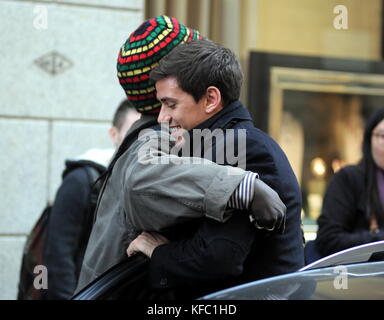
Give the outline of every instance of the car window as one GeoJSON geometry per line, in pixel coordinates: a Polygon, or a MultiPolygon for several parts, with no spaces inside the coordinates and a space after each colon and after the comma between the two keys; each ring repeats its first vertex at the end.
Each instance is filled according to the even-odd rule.
{"type": "Polygon", "coordinates": [[[348,264],[364,262],[373,261],[380,261],[384,260],[384,241],[378,241],[376,242],[368,243],[354,247],[341,251],[320,259],[300,269],[302,271],[318,268],[333,266],[342,264],[344,265],[348,264]]]}

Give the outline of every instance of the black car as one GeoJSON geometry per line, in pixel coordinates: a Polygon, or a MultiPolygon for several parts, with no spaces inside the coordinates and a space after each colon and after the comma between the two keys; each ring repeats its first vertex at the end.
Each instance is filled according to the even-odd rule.
{"type": "MultiPolygon", "coordinates": [[[[199,299],[203,300],[344,300],[367,299],[371,300],[384,299],[384,263],[383,259],[384,249],[384,240],[347,249],[318,260],[293,273],[269,278],[248,283],[207,295],[199,299]]],[[[106,272],[73,297],[72,300],[108,300],[123,299],[132,300],[159,299],[159,296],[153,296],[144,289],[147,274],[149,259],[142,255],[136,255],[120,263],[106,272]]]]}

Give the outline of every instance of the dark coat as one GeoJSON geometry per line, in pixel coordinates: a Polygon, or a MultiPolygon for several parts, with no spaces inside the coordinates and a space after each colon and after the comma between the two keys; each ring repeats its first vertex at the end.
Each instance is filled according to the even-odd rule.
{"type": "Polygon", "coordinates": [[[76,287],[86,247],[93,222],[93,211],[97,198],[97,190],[93,196],[92,191],[93,185],[97,177],[105,171],[105,167],[97,163],[90,161],[80,160],[82,161],[66,161],[66,168],[63,174],[63,181],[58,190],[51,210],[47,230],[44,249],[44,263],[48,271],[48,288],[44,293],[43,298],[51,300],[55,299],[69,299],[73,294],[76,287]]]}
{"type": "Polygon", "coordinates": [[[287,208],[287,215],[285,232],[281,235],[267,233],[256,229],[249,221],[248,214],[243,211],[235,212],[232,218],[223,224],[205,219],[201,220],[196,227],[196,222],[174,228],[167,236],[176,241],[157,247],[153,253],[150,266],[150,282],[152,287],[159,288],[180,288],[178,297],[197,297],[219,289],[250,281],[288,273],[296,271],[304,265],[303,240],[301,225],[301,193],[297,180],[289,163],[283,151],[273,139],[263,132],[253,126],[252,119],[249,113],[240,102],[236,101],[200,125],[197,129],[207,128],[213,130],[217,128],[233,128],[237,134],[239,129],[246,129],[246,169],[258,173],[261,179],[277,192],[287,208]]]}
{"type": "Polygon", "coordinates": [[[320,255],[325,256],[355,246],[375,241],[384,240],[384,232],[372,233],[369,231],[370,225],[365,208],[365,199],[364,172],[362,166],[347,166],[336,173],[332,179],[326,191],[324,198],[321,215],[318,219],[318,228],[317,237],[315,243],[320,255]]]}

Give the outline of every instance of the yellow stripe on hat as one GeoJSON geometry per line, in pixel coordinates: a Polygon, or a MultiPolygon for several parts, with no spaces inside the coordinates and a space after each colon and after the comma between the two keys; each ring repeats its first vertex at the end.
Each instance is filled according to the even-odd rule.
{"type": "Polygon", "coordinates": [[[190,32],[191,32],[189,28],[186,28],[186,34],[182,41],[182,42],[186,42],[187,41],[189,36],[190,36],[190,32]]]}
{"type": "Polygon", "coordinates": [[[137,109],[139,112],[148,111],[158,108],[161,106],[161,103],[155,103],[157,104],[142,107],[138,107],[137,109]]]}
{"type": "Polygon", "coordinates": [[[126,90],[126,93],[130,95],[144,94],[148,94],[153,92],[155,91],[155,87],[149,87],[151,88],[136,90],[126,90]]]}
{"type": "Polygon", "coordinates": [[[173,24],[171,20],[168,16],[164,16],[164,19],[168,27],[171,29],[173,28],[173,24]]]}
{"type": "Polygon", "coordinates": [[[121,50],[121,56],[123,57],[130,56],[132,52],[132,50],[128,49],[130,50],[125,51],[124,47],[122,47],[121,50]]]}
{"type": "Polygon", "coordinates": [[[161,103],[157,103],[157,104],[149,106],[144,107],[144,111],[147,111],[152,110],[161,106],[161,103]]]}
{"type": "Polygon", "coordinates": [[[148,50],[148,46],[143,46],[145,47],[141,47],[130,50],[124,51],[126,50],[122,49],[122,57],[124,57],[140,53],[148,50]]]}
{"type": "Polygon", "coordinates": [[[125,77],[130,76],[139,75],[143,73],[147,73],[149,72],[157,66],[158,66],[158,63],[154,63],[149,67],[144,67],[143,69],[139,69],[126,72],[118,72],[118,77],[125,77]]]}

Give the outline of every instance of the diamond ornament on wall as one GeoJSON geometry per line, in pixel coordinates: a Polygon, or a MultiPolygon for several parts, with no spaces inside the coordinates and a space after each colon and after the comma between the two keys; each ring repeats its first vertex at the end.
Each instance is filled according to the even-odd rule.
{"type": "Polygon", "coordinates": [[[43,70],[53,76],[62,73],[67,70],[71,68],[73,65],[72,61],[67,58],[63,55],[55,51],[46,54],[35,60],[34,63],[38,66],[43,70]]]}

